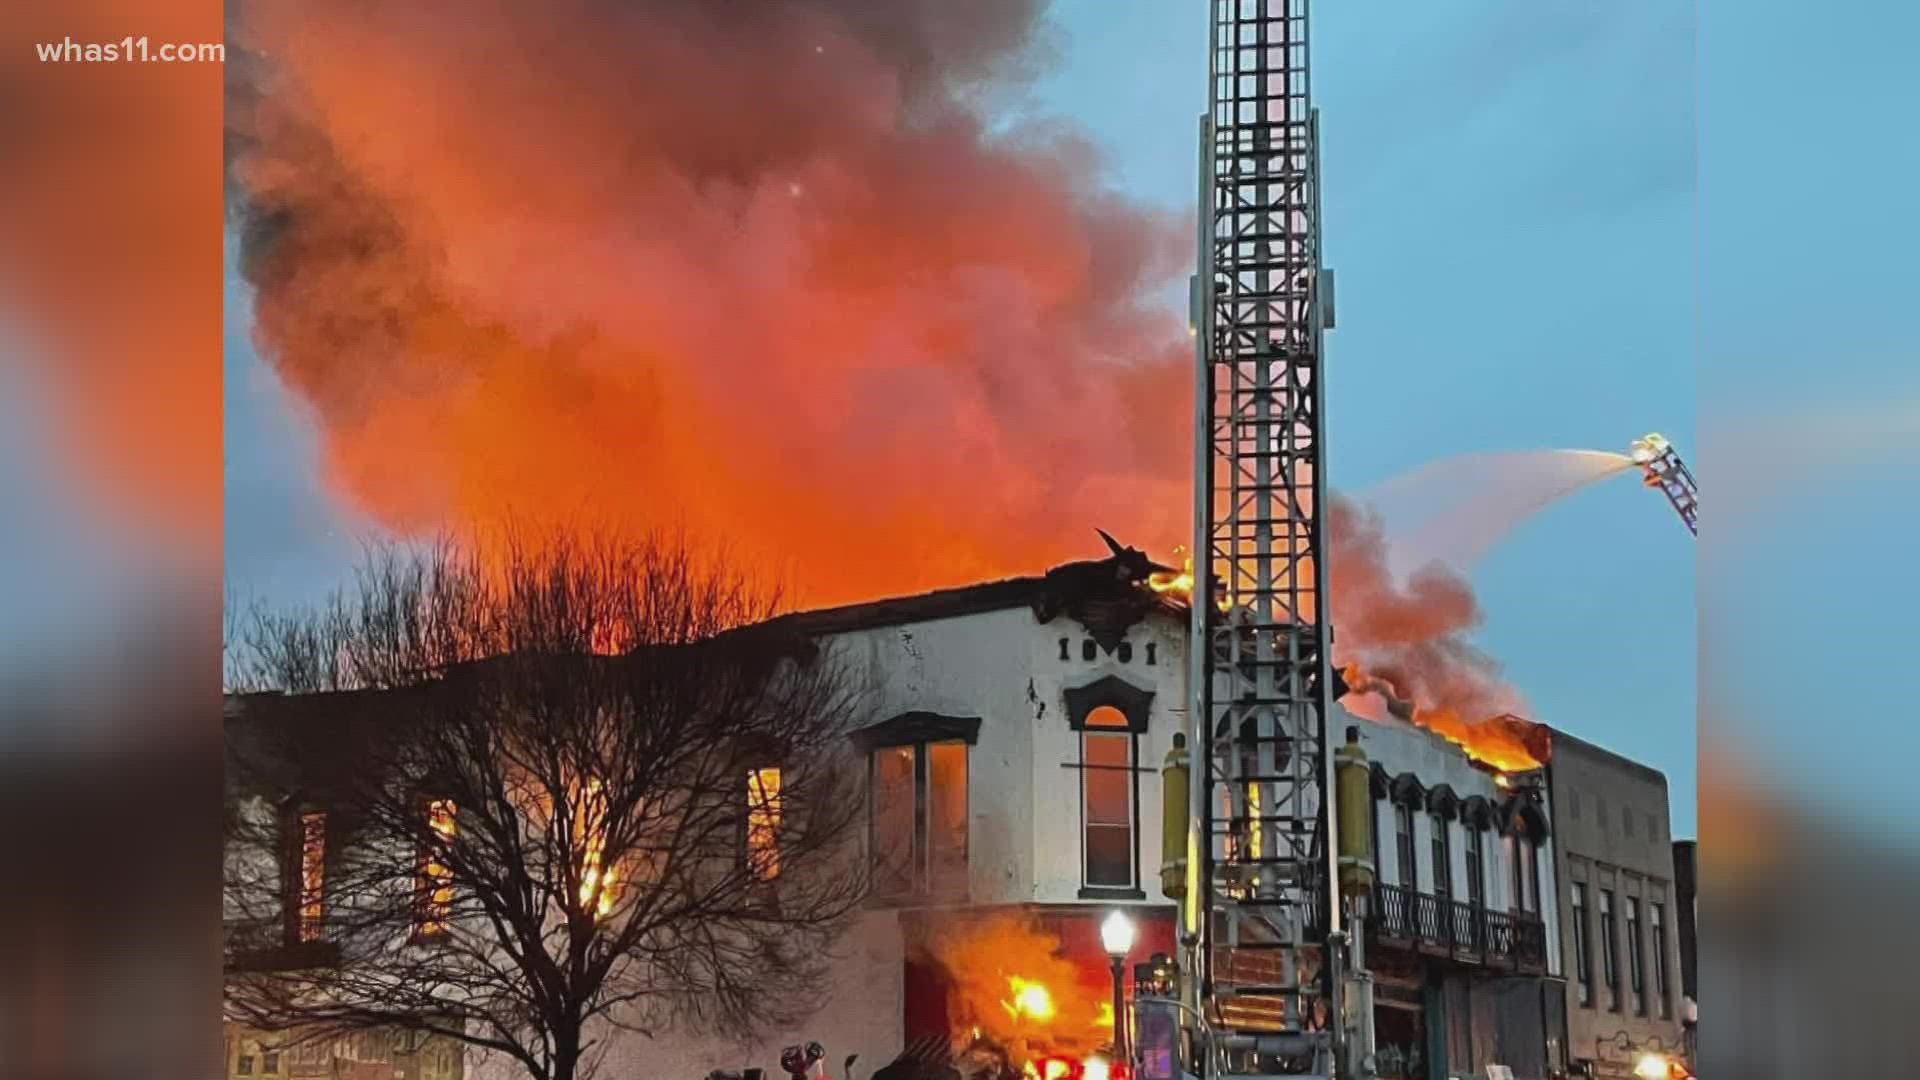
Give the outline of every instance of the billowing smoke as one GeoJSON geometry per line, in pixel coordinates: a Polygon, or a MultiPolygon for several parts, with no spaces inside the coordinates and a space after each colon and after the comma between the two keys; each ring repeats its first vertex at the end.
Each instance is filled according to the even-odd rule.
{"type": "Polygon", "coordinates": [[[1154,297],[1190,263],[1185,227],[1103,188],[1094,154],[1071,133],[991,122],[1044,61],[1040,0],[557,0],[463,5],[455,19],[433,4],[252,2],[235,13],[229,73],[229,184],[260,352],[318,423],[330,485],[353,507],[400,534],[476,527],[501,514],[576,519],[721,537],[756,569],[795,577],[803,599],[822,603],[960,582],[1084,556],[1095,523],[1162,551],[1183,538],[1188,504],[1189,345],[1176,313],[1154,297]]]}
{"type": "Polygon", "coordinates": [[[1402,577],[1394,573],[1381,520],[1365,506],[1337,496],[1328,502],[1329,586],[1335,622],[1335,658],[1356,693],[1346,701],[1350,708],[1377,716],[1380,711],[1437,730],[1492,763],[1509,768],[1530,767],[1547,759],[1544,732],[1510,716],[1529,712],[1522,696],[1501,675],[1498,664],[1468,639],[1483,617],[1471,587],[1458,573],[1433,562],[1402,577]]]}

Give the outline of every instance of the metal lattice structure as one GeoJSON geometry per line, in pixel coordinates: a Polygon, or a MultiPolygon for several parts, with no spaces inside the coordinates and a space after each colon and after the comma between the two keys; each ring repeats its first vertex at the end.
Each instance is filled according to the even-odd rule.
{"type": "Polygon", "coordinates": [[[1698,487],[1689,469],[1665,438],[1657,434],[1650,434],[1632,444],[1631,457],[1642,469],[1647,486],[1657,488],[1664,493],[1691,533],[1697,536],[1698,487]]]}
{"type": "Polygon", "coordinates": [[[1314,1024],[1323,943],[1340,918],[1331,853],[1331,783],[1327,739],[1330,681],[1324,543],[1325,469],[1321,345],[1328,312],[1320,250],[1317,129],[1309,98],[1307,0],[1212,0],[1210,113],[1203,123],[1199,270],[1194,300],[1197,347],[1195,544],[1199,575],[1192,620],[1193,820],[1190,929],[1198,941],[1186,954],[1192,997],[1223,1046],[1246,1051],[1223,1072],[1256,1075],[1271,1055],[1311,1060],[1308,1072],[1327,1072],[1330,1037],[1314,1024]]]}

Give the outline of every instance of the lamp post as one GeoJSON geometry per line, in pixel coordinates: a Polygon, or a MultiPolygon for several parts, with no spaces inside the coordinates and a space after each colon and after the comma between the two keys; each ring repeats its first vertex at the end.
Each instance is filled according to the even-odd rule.
{"type": "Polygon", "coordinates": [[[1124,963],[1135,941],[1135,926],[1122,911],[1114,910],[1103,923],[1100,929],[1102,943],[1111,961],[1113,989],[1114,1037],[1114,1057],[1117,1062],[1129,1063],[1124,986],[1124,963]]]}

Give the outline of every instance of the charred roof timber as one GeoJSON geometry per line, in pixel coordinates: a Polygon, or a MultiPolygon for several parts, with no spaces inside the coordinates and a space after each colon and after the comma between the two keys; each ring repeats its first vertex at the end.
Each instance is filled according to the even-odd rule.
{"type": "Polygon", "coordinates": [[[1152,590],[1145,584],[1152,575],[1174,572],[1153,560],[1138,548],[1127,547],[1102,530],[1098,531],[1111,553],[1107,559],[1068,562],[1041,574],[850,605],[788,614],[767,624],[809,636],[826,635],[971,615],[1020,607],[1030,607],[1038,623],[1047,623],[1064,614],[1082,624],[1104,652],[1115,654],[1126,632],[1155,610],[1185,617],[1186,605],[1177,597],[1152,590]]]}

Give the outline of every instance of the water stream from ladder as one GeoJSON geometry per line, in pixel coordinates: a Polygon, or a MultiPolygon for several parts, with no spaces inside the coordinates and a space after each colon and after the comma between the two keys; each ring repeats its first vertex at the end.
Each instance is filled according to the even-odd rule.
{"type": "Polygon", "coordinates": [[[1595,450],[1531,450],[1466,454],[1442,459],[1403,473],[1355,495],[1358,500],[1378,513],[1390,542],[1389,566],[1401,581],[1412,571],[1435,561],[1464,572],[1511,533],[1519,524],[1548,506],[1609,477],[1635,467],[1625,454],[1595,450]]]}

